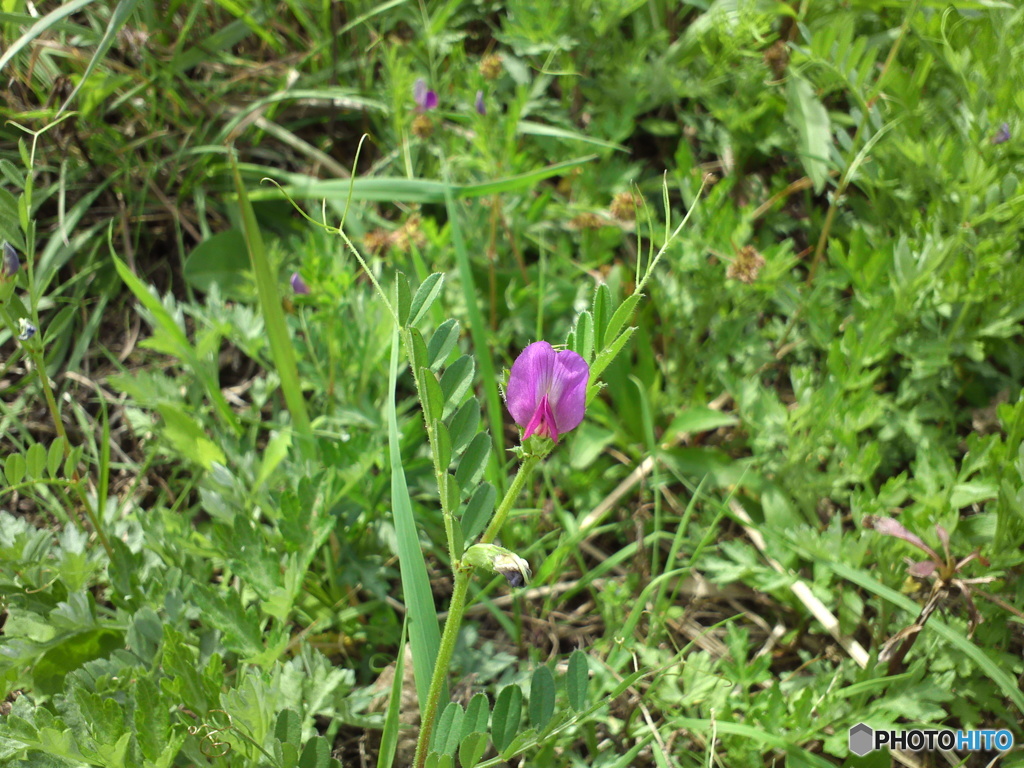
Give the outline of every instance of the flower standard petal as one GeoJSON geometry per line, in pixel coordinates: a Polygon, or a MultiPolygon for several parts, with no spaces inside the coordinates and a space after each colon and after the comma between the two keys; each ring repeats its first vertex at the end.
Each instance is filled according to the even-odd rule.
{"type": "Polygon", "coordinates": [[[569,350],[564,350],[556,355],[550,391],[550,399],[553,405],[553,414],[558,433],[565,433],[577,427],[584,418],[586,402],[586,393],[589,376],[589,367],[581,356],[569,350]]]}
{"type": "Polygon", "coordinates": [[[506,401],[508,409],[516,423],[521,427],[527,427],[536,413],[542,397],[546,394],[552,375],[556,353],[548,342],[538,341],[529,345],[522,351],[513,364],[506,393],[506,401]]]}

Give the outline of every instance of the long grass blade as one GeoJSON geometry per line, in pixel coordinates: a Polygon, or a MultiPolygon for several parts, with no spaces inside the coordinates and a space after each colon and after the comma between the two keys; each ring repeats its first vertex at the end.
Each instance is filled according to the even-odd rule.
{"type": "Polygon", "coordinates": [[[83,74],[71,93],[57,112],[58,117],[74,99],[95,68],[105,56],[110,47],[116,38],[118,33],[138,4],[139,0],[120,0],[109,21],[103,36],[100,40],[83,74]]]}
{"type": "Polygon", "coordinates": [[[385,408],[388,425],[388,438],[391,466],[392,504],[398,549],[401,578],[409,625],[409,637],[412,648],[415,684],[421,711],[425,709],[430,681],[440,645],[440,631],[435,607],[402,462],[395,400],[396,396],[400,338],[397,324],[393,334],[389,373],[389,394],[385,408]]]}
{"type": "Polygon", "coordinates": [[[233,166],[233,174],[242,215],[243,230],[252,265],[262,314],[271,351],[280,381],[282,391],[296,431],[301,438],[302,448],[310,456],[315,448],[311,425],[302,393],[293,347],[282,307],[280,294],[263,243],[255,215],[236,166],[233,166]]]}

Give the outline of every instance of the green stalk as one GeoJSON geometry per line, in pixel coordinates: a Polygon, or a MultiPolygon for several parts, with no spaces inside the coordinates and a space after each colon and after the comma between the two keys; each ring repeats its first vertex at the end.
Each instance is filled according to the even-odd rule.
{"type": "MultiPolygon", "coordinates": [[[[421,720],[421,727],[417,742],[414,764],[414,768],[424,768],[429,748],[429,741],[436,722],[441,693],[444,687],[452,655],[465,610],[471,568],[460,562],[453,560],[454,578],[453,593],[441,638],[439,650],[421,720]]],[[[481,538],[480,543],[491,543],[500,531],[515,501],[520,494],[526,482],[542,458],[531,454],[522,462],[491,522],[481,538]]]]}
{"type": "Polygon", "coordinates": [[[541,457],[530,455],[522,462],[509,488],[490,523],[480,539],[480,543],[487,544],[493,543],[504,524],[513,504],[521,492],[527,480],[539,462],[541,457]]]}
{"type": "Polygon", "coordinates": [[[470,574],[459,562],[454,565],[454,582],[452,598],[441,638],[439,650],[427,697],[427,703],[423,713],[422,722],[416,746],[414,764],[415,768],[423,768],[429,751],[429,742],[436,722],[441,695],[465,610],[470,574]]]}

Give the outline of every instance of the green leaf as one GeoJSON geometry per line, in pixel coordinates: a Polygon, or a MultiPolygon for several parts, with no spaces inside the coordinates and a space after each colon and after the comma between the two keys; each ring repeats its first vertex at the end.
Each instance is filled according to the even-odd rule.
{"type": "Polygon", "coordinates": [[[25,249],[25,244],[19,222],[18,202],[14,195],[6,189],[0,187],[0,241],[7,241],[18,251],[23,253],[25,249]]]}
{"type": "Polygon", "coordinates": [[[275,727],[275,737],[283,744],[288,744],[297,745],[301,742],[302,730],[302,724],[300,715],[292,709],[284,709],[278,715],[275,727]]]}
{"type": "Polygon", "coordinates": [[[789,73],[787,88],[787,119],[796,130],[798,135],[797,151],[806,172],[814,184],[815,192],[820,194],[827,181],[829,167],[828,163],[832,140],[830,124],[827,111],[815,93],[813,86],[792,69],[789,73]]]}
{"type": "Polygon", "coordinates": [[[492,721],[492,739],[498,751],[502,752],[511,743],[519,728],[523,698],[521,690],[518,685],[512,684],[503,688],[498,696],[493,710],[492,721]]]}
{"type": "Polygon", "coordinates": [[[411,357],[414,371],[429,366],[430,356],[422,335],[418,329],[414,328],[407,329],[411,343],[411,357]]]}
{"type": "Polygon", "coordinates": [[[547,666],[540,666],[535,671],[532,677],[528,710],[529,719],[532,725],[536,727],[538,731],[542,731],[550,721],[554,713],[555,701],[555,684],[553,675],[547,666]]]}
{"type": "Polygon", "coordinates": [[[430,308],[442,290],[444,275],[440,273],[432,273],[419,287],[411,302],[408,325],[416,325],[423,317],[430,308]]]}
{"type": "Polygon", "coordinates": [[[486,732],[488,721],[490,716],[489,701],[487,695],[483,693],[477,693],[473,697],[467,707],[463,723],[461,738],[465,739],[473,732],[486,732]]]}
{"type": "Polygon", "coordinates": [[[426,368],[421,368],[420,372],[423,403],[426,419],[432,421],[441,419],[444,408],[444,396],[434,373],[426,368]]]}
{"type": "Polygon", "coordinates": [[[154,763],[172,747],[175,741],[184,739],[184,733],[176,739],[171,734],[170,712],[155,682],[149,676],[138,676],[132,687],[131,725],[144,758],[154,763]]]}
{"type": "Polygon", "coordinates": [[[206,294],[215,284],[223,297],[250,302],[257,293],[244,234],[241,229],[230,229],[211,236],[195,247],[185,260],[182,273],[187,284],[206,294]]]}
{"type": "MultiPolygon", "coordinates": [[[[625,299],[613,313],[604,332],[604,343],[607,344],[612,340],[617,339],[620,332],[626,325],[632,317],[637,305],[642,297],[640,293],[634,293],[625,299]]],[[[604,344],[599,349],[604,350],[604,344]]]]}
{"type": "Polygon", "coordinates": [[[435,442],[434,448],[437,454],[439,466],[443,469],[447,469],[452,459],[452,441],[447,428],[440,420],[434,420],[435,442]]]}
{"type": "Polygon", "coordinates": [[[21,453],[10,453],[5,461],[4,468],[4,473],[9,484],[14,485],[20,483],[24,477],[26,472],[26,463],[25,459],[21,453]]]}
{"type": "Polygon", "coordinates": [[[49,447],[47,459],[47,472],[51,478],[55,478],[60,469],[64,456],[65,439],[62,437],[56,437],[49,447]]]}
{"type": "Polygon", "coordinates": [[[462,526],[467,541],[472,541],[482,532],[494,511],[497,493],[495,488],[489,483],[483,483],[477,487],[469,501],[462,517],[462,526]]]}
{"type": "Polygon", "coordinates": [[[450,420],[450,431],[452,449],[455,454],[459,453],[472,439],[477,432],[480,421],[480,405],[475,397],[471,397],[464,403],[450,420]]]}
{"type": "Polygon", "coordinates": [[[223,451],[208,437],[194,417],[187,414],[176,406],[166,403],[156,407],[164,421],[163,435],[182,457],[196,462],[205,469],[210,470],[214,462],[223,465],[227,463],[223,451]]]}
{"type": "Polygon", "coordinates": [[[536,739],[537,734],[537,730],[531,727],[515,735],[511,742],[503,749],[500,752],[502,759],[506,760],[518,753],[522,751],[536,739]]]}
{"type": "Polygon", "coordinates": [[[29,448],[25,455],[26,461],[26,473],[29,479],[41,478],[46,467],[47,457],[46,447],[39,443],[33,443],[29,448]]]}
{"type": "Polygon", "coordinates": [[[485,432],[480,432],[475,436],[463,455],[456,470],[455,476],[461,488],[466,489],[472,488],[481,478],[490,454],[491,446],[490,436],[485,432]]]}
{"type": "Polygon", "coordinates": [[[461,768],[474,768],[480,760],[486,750],[488,742],[488,737],[486,733],[482,732],[472,732],[467,734],[459,748],[458,758],[459,757],[461,768]]]}
{"type": "Polygon", "coordinates": [[[588,403],[591,397],[590,392],[596,390],[596,384],[600,376],[607,367],[615,358],[635,331],[635,327],[630,327],[623,331],[618,338],[602,351],[595,359],[590,368],[590,385],[588,385],[588,403]]]}
{"type": "Polygon", "coordinates": [[[471,386],[475,369],[473,357],[465,355],[457,360],[445,370],[440,379],[440,386],[443,397],[445,418],[461,404],[463,398],[471,386]]]}
{"type": "Polygon", "coordinates": [[[686,409],[674,418],[666,432],[667,435],[677,435],[685,433],[697,433],[710,431],[723,426],[729,426],[737,424],[738,420],[734,415],[718,411],[702,406],[694,406],[686,409]]]}
{"type": "Polygon", "coordinates": [[[79,668],[88,661],[109,656],[116,649],[123,648],[124,639],[122,634],[111,629],[92,629],[67,636],[55,645],[50,647],[36,663],[32,670],[32,677],[35,687],[40,694],[50,696],[57,694],[63,689],[65,676],[70,672],[79,668]]]}
{"type": "Polygon", "coordinates": [[[606,331],[610,317],[612,299],[610,289],[606,283],[600,283],[595,291],[592,309],[594,322],[594,339],[595,349],[599,350],[603,348],[606,331]]]}
{"type": "Polygon", "coordinates": [[[464,716],[464,712],[459,702],[450,702],[443,711],[437,722],[433,736],[433,745],[432,749],[443,754],[454,755],[458,747],[464,716]]]}
{"type": "Polygon", "coordinates": [[[331,745],[324,737],[317,735],[312,738],[305,746],[299,759],[298,768],[330,768],[331,762],[331,745]]]}
{"type": "Polygon", "coordinates": [[[428,364],[431,369],[436,371],[441,367],[456,344],[460,334],[460,328],[458,322],[454,319],[449,319],[442,323],[434,332],[427,346],[428,364]]]}
{"type": "Polygon", "coordinates": [[[578,317],[574,335],[574,350],[588,363],[591,361],[594,349],[594,339],[593,320],[590,312],[584,311],[578,317]]]}
{"type": "MultiPolygon", "coordinates": [[[[350,199],[357,201],[401,202],[426,204],[447,202],[451,200],[485,197],[534,187],[549,177],[563,175],[573,168],[594,160],[597,155],[589,155],[538,168],[514,176],[462,185],[450,185],[442,181],[427,179],[412,179],[400,177],[361,177],[352,182],[348,179],[319,180],[301,174],[276,172],[276,177],[286,179],[290,185],[281,189],[255,190],[251,199],[279,199],[285,195],[298,199],[328,200],[344,202],[350,199]]],[[[250,169],[261,177],[267,175],[268,168],[257,166],[250,169]]]]}
{"type": "Polygon", "coordinates": [[[582,712],[587,708],[589,696],[589,666],[586,653],[578,649],[570,655],[565,681],[569,704],[571,708],[577,712],[582,712]]]}
{"type": "Polygon", "coordinates": [[[400,323],[404,326],[409,325],[406,321],[409,316],[411,305],[411,287],[408,279],[402,272],[396,273],[396,288],[397,296],[395,304],[400,323]]]}

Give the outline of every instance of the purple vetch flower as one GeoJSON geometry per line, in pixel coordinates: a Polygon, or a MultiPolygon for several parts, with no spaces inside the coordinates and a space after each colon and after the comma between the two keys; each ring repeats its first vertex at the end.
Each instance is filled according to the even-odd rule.
{"type": "Polygon", "coordinates": [[[295,294],[300,295],[307,295],[310,293],[310,289],[298,272],[293,272],[290,279],[290,284],[295,294]]]}
{"type": "Polygon", "coordinates": [[[484,99],[484,94],[482,90],[478,90],[476,93],[475,102],[475,108],[478,114],[482,116],[486,115],[487,111],[484,99]]]}
{"type": "Polygon", "coordinates": [[[5,279],[14,276],[21,267],[16,250],[10,244],[5,241],[2,246],[2,261],[0,261],[0,279],[5,279]]]}
{"type": "Polygon", "coordinates": [[[991,143],[994,145],[1002,144],[1010,140],[1011,136],[1010,127],[1007,122],[1002,123],[998,132],[991,139],[991,143]]]}
{"type": "Polygon", "coordinates": [[[419,78],[414,82],[413,95],[419,112],[423,112],[435,109],[438,105],[438,97],[435,91],[428,89],[425,79],[419,78]]]}
{"type": "Polygon", "coordinates": [[[589,367],[581,356],[570,350],[555,351],[547,341],[537,341],[526,347],[513,363],[506,393],[506,404],[516,423],[525,429],[523,440],[535,434],[548,437],[557,442],[560,434],[570,431],[580,424],[584,416],[589,367]]]}

